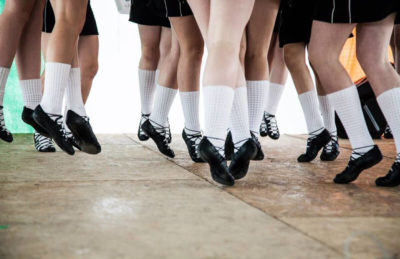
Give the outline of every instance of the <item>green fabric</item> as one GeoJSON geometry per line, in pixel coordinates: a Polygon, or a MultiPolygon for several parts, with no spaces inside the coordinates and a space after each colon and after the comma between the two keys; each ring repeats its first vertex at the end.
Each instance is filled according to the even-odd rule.
{"type": "MultiPolygon", "coordinates": [[[[33,133],[33,129],[28,125],[24,123],[21,119],[21,115],[23,107],[23,101],[21,92],[19,84],[18,76],[15,64],[13,64],[9,75],[5,91],[4,103],[3,101],[5,119],[7,128],[13,133],[33,133]]],[[[4,5],[4,0],[0,0],[0,13],[2,12],[4,5]]]]}

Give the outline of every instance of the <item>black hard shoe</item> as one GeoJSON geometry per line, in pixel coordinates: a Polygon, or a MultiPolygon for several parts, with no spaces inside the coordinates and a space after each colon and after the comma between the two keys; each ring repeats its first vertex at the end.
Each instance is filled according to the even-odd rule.
{"type": "Polygon", "coordinates": [[[45,137],[50,138],[51,138],[48,132],[42,127],[37,123],[35,121],[33,118],[33,116],[34,110],[31,109],[24,106],[23,111],[21,117],[24,122],[34,128],[36,132],[45,137]]]}
{"type": "Polygon", "coordinates": [[[263,118],[260,125],[260,131],[259,129],[260,136],[264,137],[268,136],[267,127],[267,126],[266,122],[264,118],[266,112],[264,112],[263,118]]]}
{"type": "Polygon", "coordinates": [[[10,131],[9,132],[5,125],[4,115],[3,106],[0,106],[0,139],[1,139],[6,142],[11,143],[13,141],[13,137],[10,131]]]}
{"type": "Polygon", "coordinates": [[[245,143],[234,153],[229,169],[230,172],[236,181],[246,176],[249,167],[250,161],[251,160],[257,155],[257,146],[253,139],[247,139],[245,143]]]}
{"type": "Polygon", "coordinates": [[[168,141],[168,144],[171,144],[172,140],[171,128],[169,122],[170,121],[167,121],[166,132],[166,137],[168,141]]]}
{"type": "MultiPolygon", "coordinates": [[[[184,140],[188,149],[189,154],[193,162],[205,162],[200,156],[198,150],[198,146],[202,138],[202,135],[200,131],[196,131],[196,132],[195,134],[190,134],[186,133],[185,128],[182,132],[182,137],[184,140]]],[[[195,132],[195,131],[189,130],[191,131],[189,132],[195,132]]]]}
{"type": "Polygon", "coordinates": [[[331,141],[331,137],[329,133],[325,128],[322,132],[316,135],[312,133],[310,133],[311,137],[310,136],[307,140],[307,144],[306,153],[303,154],[298,157],[298,162],[309,162],[315,159],[321,149],[331,141]]]}
{"type": "Polygon", "coordinates": [[[393,135],[391,130],[389,126],[390,125],[387,125],[384,132],[384,138],[387,139],[393,139],[393,135]]]}
{"type": "Polygon", "coordinates": [[[71,132],[67,130],[66,131],[66,135],[68,139],[73,146],[74,147],[80,151],[82,151],[80,146],[79,145],[76,140],[72,133],[73,132],[71,132]]]}
{"type": "Polygon", "coordinates": [[[159,125],[154,122],[152,122],[158,126],[153,126],[149,118],[149,120],[145,121],[142,126],[143,131],[151,138],[152,138],[160,152],[165,155],[169,157],[174,158],[175,156],[174,152],[169,146],[168,140],[166,135],[168,130],[167,128],[161,125],[159,125]]]}
{"type": "Polygon", "coordinates": [[[280,134],[275,115],[272,115],[266,112],[264,112],[264,115],[263,120],[265,121],[267,134],[270,138],[276,140],[280,138],[280,134]]]}
{"type": "MultiPolygon", "coordinates": [[[[66,116],[66,124],[73,135],[77,144],[82,152],[90,154],[97,154],[101,152],[101,147],[94,133],[90,124],[88,116],[81,116],[73,111],[69,109],[66,116]]],[[[71,139],[68,139],[71,144],[71,139]]]]}
{"type": "Polygon", "coordinates": [[[251,136],[253,140],[256,145],[257,149],[257,153],[256,154],[252,160],[259,161],[263,160],[264,158],[264,154],[260,143],[256,135],[252,132],[251,131],[251,136]]]}
{"type": "Polygon", "coordinates": [[[232,134],[229,130],[225,141],[224,150],[226,160],[231,160],[234,152],[234,145],[232,137],[232,134]]]}
{"type": "Polygon", "coordinates": [[[39,152],[45,152],[43,153],[52,152],[56,152],[56,150],[51,139],[44,136],[36,132],[35,132],[33,136],[34,138],[34,143],[35,149],[39,152]]]}
{"type": "Polygon", "coordinates": [[[63,119],[62,115],[47,114],[40,105],[35,108],[33,115],[33,120],[43,128],[44,128],[59,147],[69,155],[73,155],[75,152],[72,145],[67,138],[65,130],[63,126],[63,119]]]}
{"type": "Polygon", "coordinates": [[[200,157],[209,164],[211,175],[213,180],[223,185],[233,186],[235,182],[234,178],[231,174],[227,165],[226,160],[219,152],[217,148],[209,141],[207,137],[203,137],[203,138],[200,142],[198,149],[199,149],[200,157]]]}
{"type": "Polygon", "coordinates": [[[390,170],[386,176],[377,178],[375,182],[377,186],[388,187],[394,187],[400,185],[400,161],[394,163],[393,164],[390,170]]]}
{"type": "Polygon", "coordinates": [[[140,141],[146,141],[150,138],[149,137],[143,130],[142,127],[143,123],[149,119],[150,114],[143,114],[142,113],[141,118],[138,130],[138,137],[140,141]]]}
{"type": "MultiPolygon", "coordinates": [[[[367,152],[363,154],[359,154],[361,157],[354,159],[356,158],[351,157],[349,162],[347,166],[344,171],[339,174],[338,173],[334,179],[334,183],[342,184],[349,183],[357,179],[357,178],[362,171],[371,167],[379,163],[382,159],[382,155],[378,147],[379,146],[374,145],[372,149],[367,152]]],[[[354,150],[353,153],[357,154],[354,150]]]]}
{"type": "Polygon", "coordinates": [[[323,161],[333,161],[337,158],[340,153],[339,148],[337,137],[334,136],[328,144],[324,146],[323,150],[320,156],[320,159],[323,161]]]}

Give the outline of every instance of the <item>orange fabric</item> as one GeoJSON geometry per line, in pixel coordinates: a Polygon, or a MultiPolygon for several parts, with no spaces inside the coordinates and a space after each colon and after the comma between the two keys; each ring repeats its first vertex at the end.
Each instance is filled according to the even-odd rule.
{"type": "MultiPolygon", "coordinates": [[[[355,36],[353,37],[348,39],[345,44],[340,57],[340,60],[348,72],[352,80],[355,82],[364,77],[365,77],[365,74],[360,65],[358,62],[356,55],[356,38],[355,36]]],[[[390,48],[389,49],[389,53],[390,61],[393,62],[393,54],[390,48]]],[[[353,35],[356,35],[356,30],[354,28],[353,32],[353,35]]]]}

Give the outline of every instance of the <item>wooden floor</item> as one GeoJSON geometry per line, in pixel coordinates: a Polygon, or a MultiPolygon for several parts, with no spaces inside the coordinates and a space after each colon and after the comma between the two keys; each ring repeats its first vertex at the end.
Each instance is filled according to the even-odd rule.
{"type": "Polygon", "coordinates": [[[167,159],[155,151],[155,146],[152,142],[139,143],[135,135],[100,135],[103,151],[98,157],[79,153],[72,157],[60,152],[53,154],[40,154],[34,151],[31,135],[18,135],[12,144],[0,143],[0,258],[344,258],[400,258],[400,188],[377,188],[374,183],[376,177],[386,174],[396,156],[392,141],[378,141],[385,157],[379,165],[363,173],[355,183],[347,185],[337,185],[332,182],[333,177],[345,167],[350,153],[348,141],[341,141],[341,155],[337,161],[328,163],[317,160],[308,164],[298,164],[295,159],[305,148],[305,136],[283,136],[277,141],[261,139],[266,156],[264,161],[252,163],[248,177],[236,183],[234,187],[224,188],[211,182],[207,164],[195,164],[190,161],[180,136],[174,136],[172,146],[177,154],[175,159],[167,159]]]}

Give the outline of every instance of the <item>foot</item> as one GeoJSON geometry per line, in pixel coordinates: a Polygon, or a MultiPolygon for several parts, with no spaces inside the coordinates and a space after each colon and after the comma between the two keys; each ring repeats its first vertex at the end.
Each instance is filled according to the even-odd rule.
{"type": "Polygon", "coordinates": [[[198,146],[202,138],[202,135],[200,131],[193,131],[189,130],[189,131],[194,134],[187,134],[185,128],[182,132],[182,137],[184,140],[188,149],[189,154],[193,162],[205,162],[200,156],[198,150],[198,146]]]}
{"type": "Polygon", "coordinates": [[[264,158],[264,154],[260,143],[256,135],[252,132],[251,131],[251,136],[253,140],[256,145],[257,149],[257,153],[256,154],[252,160],[259,161],[263,160],[264,158]]]}
{"type": "Polygon", "coordinates": [[[235,181],[233,176],[231,174],[227,165],[226,160],[219,152],[217,148],[209,141],[207,137],[203,137],[203,138],[200,142],[198,149],[199,149],[200,157],[209,164],[211,173],[213,180],[223,185],[233,186],[235,181]]]}
{"type": "Polygon", "coordinates": [[[333,136],[330,142],[324,146],[323,150],[320,156],[320,159],[323,161],[333,161],[337,158],[340,153],[339,148],[337,137],[333,136]]]}
{"type": "Polygon", "coordinates": [[[230,165],[229,168],[230,173],[231,173],[235,180],[237,180],[241,179],[246,176],[249,167],[250,161],[251,160],[257,155],[257,146],[253,139],[248,139],[234,154],[230,165]]]}
{"type": "Polygon", "coordinates": [[[45,129],[58,146],[69,155],[73,155],[75,152],[73,148],[66,135],[65,130],[63,126],[63,119],[62,115],[47,114],[40,105],[35,108],[33,115],[33,118],[37,124],[41,127],[45,129]]]}
{"type": "Polygon", "coordinates": [[[387,125],[384,132],[384,138],[387,139],[393,139],[392,131],[391,130],[389,126],[390,125],[387,125]]]}
{"type": "Polygon", "coordinates": [[[228,131],[227,136],[225,142],[224,148],[225,156],[226,160],[231,160],[234,152],[234,145],[232,137],[232,135],[231,131],[228,131]]]}
{"type": "Polygon", "coordinates": [[[394,163],[393,164],[390,170],[386,176],[381,177],[377,178],[375,182],[377,186],[388,187],[394,187],[400,185],[400,161],[394,163]]]}
{"type": "Polygon", "coordinates": [[[3,106],[0,106],[0,139],[1,139],[6,142],[11,143],[13,141],[13,137],[10,131],[9,132],[5,125],[4,115],[3,106]]]}
{"type": "Polygon", "coordinates": [[[166,133],[166,137],[168,141],[168,144],[171,144],[172,140],[171,128],[170,127],[169,120],[167,120],[166,133]]]}
{"type": "Polygon", "coordinates": [[[265,114],[265,113],[264,111],[264,115],[260,125],[260,131],[259,129],[260,136],[264,137],[268,136],[267,127],[267,126],[266,122],[264,118],[265,114]]]}
{"type": "Polygon", "coordinates": [[[310,136],[307,140],[307,145],[306,152],[298,157],[298,162],[309,162],[315,159],[318,154],[318,153],[324,146],[328,144],[331,139],[331,137],[329,133],[326,129],[322,129],[324,130],[320,133],[316,135],[312,133],[310,133],[311,138],[310,136]]]}
{"type": "Polygon", "coordinates": [[[73,146],[75,148],[79,150],[80,151],[82,151],[81,148],[77,142],[75,138],[72,133],[73,132],[71,132],[67,130],[66,131],[66,135],[68,139],[73,146]]]}
{"type": "Polygon", "coordinates": [[[150,114],[144,114],[142,113],[140,122],[138,130],[138,137],[140,141],[146,141],[150,138],[149,137],[143,130],[142,127],[143,123],[149,119],[150,114]]]}
{"type": "MultiPolygon", "coordinates": [[[[94,133],[90,124],[88,116],[81,116],[73,111],[69,109],[66,116],[66,124],[73,135],[75,139],[76,143],[79,147],[81,151],[90,154],[97,154],[101,152],[101,147],[94,133]]],[[[71,140],[69,139],[69,140],[71,144],[71,140]]]]}
{"type": "Polygon", "coordinates": [[[31,109],[24,106],[23,111],[21,117],[24,122],[34,128],[36,132],[45,137],[50,138],[51,138],[48,132],[42,127],[37,123],[35,121],[33,118],[33,116],[34,110],[31,109]]]}
{"type": "Polygon", "coordinates": [[[174,158],[175,156],[174,152],[169,146],[168,140],[167,136],[168,128],[157,124],[154,121],[153,123],[158,126],[153,126],[152,122],[150,122],[150,118],[149,120],[145,121],[142,126],[143,131],[151,138],[152,138],[161,153],[169,157],[174,158]]]}
{"type": "Polygon", "coordinates": [[[56,150],[51,139],[44,136],[36,132],[35,132],[33,136],[34,136],[34,141],[35,149],[39,152],[45,152],[43,153],[52,152],[56,152],[56,150]]]}
{"type": "Polygon", "coordinates": [[[275,116],[276,115],[272,115],[266,112],[264,112],[264,115],[263,120],[265,121],[267,134],[270,138],[276,140],[280,138],[280,135],[279,130],[275,116]]]}
{"type": "Polygon", "coordinates": [[[367,152],[363,154],[357,154],[361,156],[357,158],[351,157],[347,167],[342,173],[336,175],[334,179],[334,183],[342,184],[349,183],[357,179],[360,173],[364,170],[370,168],[378,163],[382,160],[382,155],[378,147],[375,144],[372,149],[367,152]]]}

